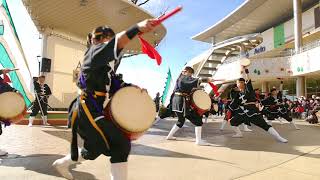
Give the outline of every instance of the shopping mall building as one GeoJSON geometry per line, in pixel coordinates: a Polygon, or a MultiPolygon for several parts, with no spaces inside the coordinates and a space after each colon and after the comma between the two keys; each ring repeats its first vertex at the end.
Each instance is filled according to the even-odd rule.
{"type": "Polygon", "coordinates": [[[256,88],[260,88],[263,92],[267,92],[274,86],[278,87],[280,83],[280,77],[284,82],[285,94],[292,98],[303,96],[310,96],[314,94],[320,95],[320,19],[319,0],[247,0],[232,12],[217,23],[192,37],[192,39],[206,43],[212,44],[211,48],[189,61],[187,65],[194,67],[197,76],[204,77],[212,77],[216,79],[223,79],[221,90],[226,88],[229,84],[228,82],[233,82],[244,74],[241,70],[240,60],[243,58],[248,58],[252,61],[249,67],[250,74],[256,88]]]}

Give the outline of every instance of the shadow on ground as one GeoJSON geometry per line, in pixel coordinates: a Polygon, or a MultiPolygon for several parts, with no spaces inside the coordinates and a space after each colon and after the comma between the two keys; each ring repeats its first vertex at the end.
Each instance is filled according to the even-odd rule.
{"type": "MultiPolygon", "coordinates": [[[[1,161],[0,168],[1,166],[12,167],[22,167],[26,170],[33,171],[42,174],[50,175],[51,176],[62,177],[52,166],[52,164],[55,160],[63,157],[64,156],[53,154],[34,154],[26,156],[15,155],[9,154],[8,156],[4,157],[1,161]]],[[[74,171],[70,170],[75,178],[76,179],[87,179],[94,180],[96,179],[94,175],[84,172],[74,171]]],[[[76,165],[76,164],[74,164],[69,168],[74,169],[76,165]]]]}

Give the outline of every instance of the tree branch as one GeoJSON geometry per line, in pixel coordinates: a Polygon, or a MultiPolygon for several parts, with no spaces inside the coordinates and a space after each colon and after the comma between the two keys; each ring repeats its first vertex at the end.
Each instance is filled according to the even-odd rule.
{"type": "Polygon", "coordinates": [[[145,0],[145,1],[137,5],[137,6],[141,6],[145,4],[149,1],[151,0],[145,0]]]}

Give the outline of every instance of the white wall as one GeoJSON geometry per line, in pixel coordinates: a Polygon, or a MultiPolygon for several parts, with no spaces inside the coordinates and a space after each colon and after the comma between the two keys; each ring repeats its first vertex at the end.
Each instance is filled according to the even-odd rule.
{"type": "Polygon", "coordinates": [[[58,108],[67,108],[72,100],[76,97],[77,93],[77,88],[73,80],[73,70],[77,67],[79,60],[83,60],[84,51],[87,50],[85,46],[79,43],[64,39],[54,36],[49,36],[47,44],[47,58],[51,58],[51,72],[46,74],[46,81],[49,86],[53,92],[53,96],[49,98],[49,103],[51,107],[58,108]]]}

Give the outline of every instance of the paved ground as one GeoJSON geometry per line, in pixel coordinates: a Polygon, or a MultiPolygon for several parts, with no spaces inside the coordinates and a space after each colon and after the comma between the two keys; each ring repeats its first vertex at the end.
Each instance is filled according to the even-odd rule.
{"type": "MultiPolygon", "coordinates": [[[[282,125],[276,122],[274,126],[283,136],[289,139],[289,143],[285,144],[278,143],[262,130],[253,126],[254,133],[244,133],[245,137],[240,139],[231,138],[232,131],[229,126],[222,133],[218,129],[221,123],[221,119],[216,119],[206,124],[203,131],[205,140],[215,145],[203,147],[195,146],[194,141],[194,127],[189,123],[177,133],[178,141],[166,141],[165,137],[175,121],[171,120],[162,120],[137,141],[133,142],[132,154],[129,161],[129,180],[197,180],[252,179],[266,179],[271,180],[275,179],[320,180],[320,125],[310,125],[302,121],[298,122],[302,130],[297,131],[287,123],[282,125]]],[[[16,125],[4,129],[4,133],[0,138],[0,148],[7,150],[10,154],[0,160],[0,180],[38,180],[62,179],[51,166],[52,162],[69,152],[70,131],[62,127],[47,127],[35,126],[31,128],[21,125],[16,125]]],[[[86,161],[71,168],[76,179],[82,180],[109,179],[109,170],[110,166],[108,158],[101,156],[94,161],[86,161]]]]}

